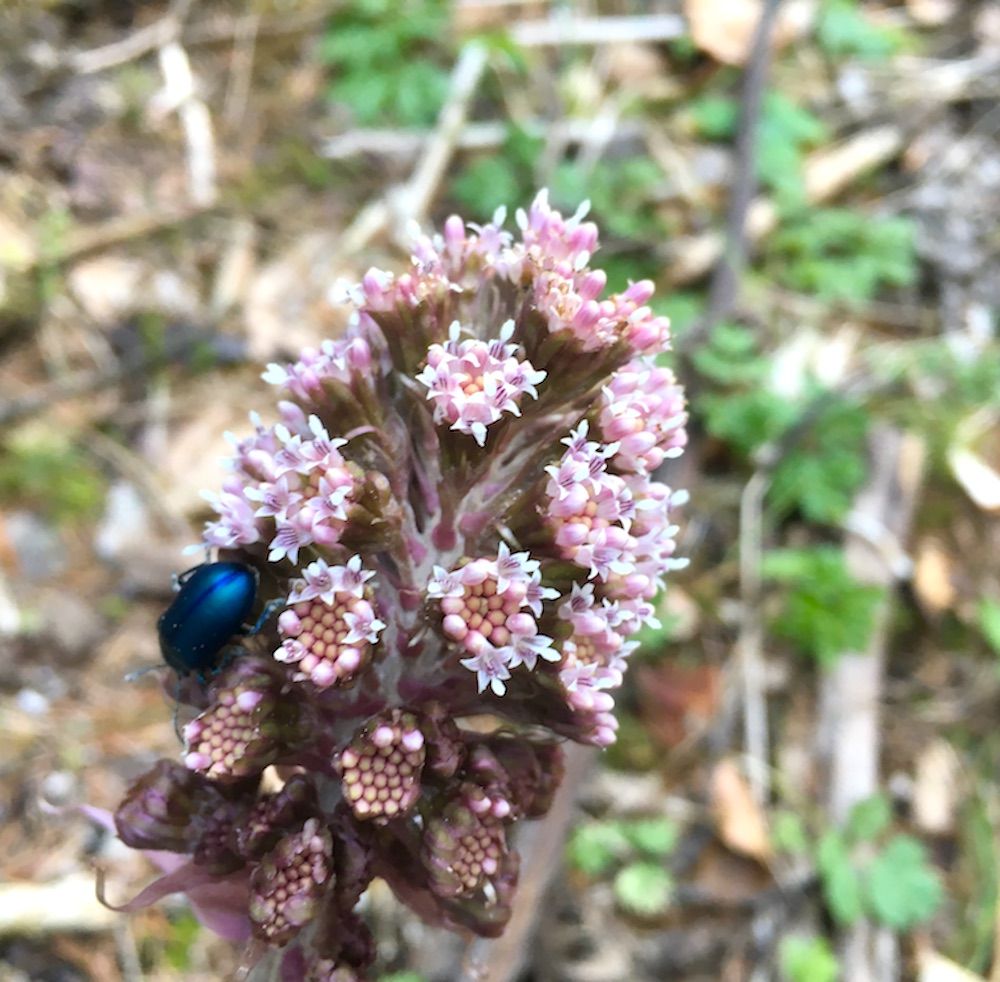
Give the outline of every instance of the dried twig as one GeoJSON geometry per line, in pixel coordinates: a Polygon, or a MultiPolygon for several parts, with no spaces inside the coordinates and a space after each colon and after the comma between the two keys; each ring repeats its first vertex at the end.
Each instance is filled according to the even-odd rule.
{"type": "MultiPolygon", "coordinates": [[[[80,74],[94,74],[112,69],[147,56],[172,41],[179,41],[187,47],[230,43],[239,36],[240,24],[246,15],[223,19],[212,17],[195,23],[181,24],[183,18],[176,8],[159,20],[113,43],[71,55],[66,66],[72,72],[80,74]]],[[[342,0],[332,0],[311,10],[295,13],[285,13],[260,21],[255,33],[257,38],[285,37],[308,33],[323,25],[334,11],[343,5],[342,0]]],[[[192,0],[181,0],[186,10],[192,0]]]]}
{"type": "Polygon", "coordinates": [[[684,36],[686,29],[684,18],[671,14],[654,14],[641,16],[575,17],[553,17],[547,20],[522,21],[511,26],[510,33],[513,40],[524,47],[579,45],[600,45],[633,42],[660,42],[684,36]]]}
{"type": "Polygon", "coordinates": [[[203,100],[197,95],[194,77],[186,51],[175,39],[159,49],[160,68],[164,78],[164,88],[151,104],[151,115],[161,117],[175,110],[180,119],[184,133],[187,152],[188,181],[191,200],[196,206],[207,207],[215,201],[217,194],[216,180],[215,143],[210,113],[203,100]]]}
{"type": "MultiPolygon", "coordinates": [[[[767,711],[762,653],[763,631],[760,615],[763,503],[771,473],[758,470],[747,484],[741,497],[740,520],[740,585],[742,605],[741,629],[736,648],[743,710],[744,744],[751,790],[758,804],[764,804],[769,796],[767,711]]],[[[747,213],[756,183],[756,143],[763,89],[770,60],[771,36],[781,0],[768,0],[761,13],[744,79],[739,132],[737,142],[737,168],[731,196],[725,239],[726,246],[713,277],[706,310],[702,318],[685,336],[685,346],[692,346],[729,312],[735,300],[744,263],[747,213]]]]}
{"type": "Polygon", "coordinates": [[[85,932],[104,931],[113,926],[120,917],[100,903],[95,895],[93,875],[88,872],[82,871],[46,883],[8,882],[0,885],[0,937],[45,935],[55,932],[85,932]]]}
{"type": "Polygon", "coordinates": [[[757,138],[764,87],[769,69],[772,34],[781,0],[767,0],[761,12],[743,82],[739,128],[736,145],[736,165],[727,218],[723,250],[710,286],[706,309],[701,319],[688,333],[687,345],[694,345],[721,319],[729,313],[734,305],[745,260],[748,212],[756,185],[757,138]]]}
{"type": "Polygon", "coordinates": [[[233,63],[223,105],[222,116],[227,126],[233,130],[238,128],[243,118],[248,102],[252,79],[257,35],[260,23],[260,15],[249,12],[238,22],[234,37],[233,63]]]}
{"type": "Polygon", "coordinates": [[[141,58],[176,40],[181,34],[181,21],[173,11],[158,20],[118,41],[96,48],[74,54],[69,61],[69,70],[82,75],[95,74],[141,58]]]}
{"type": "MultiPolygon", "coordinates": [[[[848,569],[857,580],[885,589],[885,595],[878,608],[872,633],[865,652],[845,652],[822,680],[820,731],[829,761],[829,810],[834,822],[843,823],[854,805],[877,792],[880,748],[879,719],[885,656],[891,612],[889,590],[905,566],[899,562],[916,503],[923,474],[924,449],[919,439],[882,425],[873,428],[870,447],[871,472],[868,484],[858,494],[850,522],[845,552],[848,569]]],[[[898,977],[898,945],[890,931],[863,920],[846,932],[841,947],[844,976],[858,982],[887,982],[898,977]]]]}
{"type": "Polygon", "coordinates": [[[389,191],[385,196],[364,206],[338,241],[338,255],[349,255],[359,251],[374,238],[391,227],[397,238],[402,239],[409,224],[425,216],[454,152],[458,137],[466,122],[469,105],[487,64],[487,49],[481,44],[473,41],[463,48],[451,76],[449,95],[439,115],[433,138],[426,145],[409,181],[389,191]]]}
{"type": "Polygon", "coordinates": [[[39,250],[20,259],[13,267],[12,272],[28,273],[40,267],[60,265],[93,253],[118,246],[137,239],[160,233],[211,211],[213,205],[197,205],[145,214],[120,216],[98,226],[77,229],[66,236],[65,240],[43,252],[39,250]]]}
{"type": "Polygon", "coordinates": [[[739,635],[735,646],[743,708],[743,731],[748,780],[755,800],[761,805],[766,804],[770,792],[769,769],[769,748],[765,683],[766,670],[762,653],[764,632],[761,614],[761,598],[763,546],[763,503],[772,478],[770,471],[757,470],[746,484],[740,499],[740,532],[739,557],[741,610],[739,635]]]}

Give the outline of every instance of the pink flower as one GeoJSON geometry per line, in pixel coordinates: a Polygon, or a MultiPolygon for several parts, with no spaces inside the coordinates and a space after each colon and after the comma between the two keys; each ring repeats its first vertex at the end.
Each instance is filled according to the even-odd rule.
{"type": "Polygon", "coordinates": [[[542,191],[508,230],[503,209],[481,226],[450,217],[440,232],[416,235],[406,269],[366,272],[358,284],[331,288],[329,302],[347,304],[346,331],[263,373],[280,392],[269,423],[252,413],[249,435],[230,436],[229,474],[208,500],[214,512],[203,542],[256,571],[258,636],[232,638],[217,655],[218,671],[185,680],[179,691],[198,715],[186,728],[184,763],[166,761],[134,784],[115,819],[128,844],[183,855],[178,887],[217,886],[273,978],[368,978],[377,951],[358,902],[374,876],[387,880],[401,900],[433,924],[495,937],[510,914],[518,862],[508,834],[512,821],[544,815],[561,777],[559,743],[568,739],[604,748],[616,739],[615,698],[643,625],[657,625],[658,594],[670,572],[679,568],[677,515],[686,497],[651,475],[685,446],[686,409],[677,381],[652,358],[668,346],[668,321],[651,310],[652,283],[643,280],[609,296],[605,272],[591,266],[599,237],[583,206],[571,217],[559,214],[542,191]],[[473,717],[495,720],[495,730],[457,724],[473,717]],[[261,776],[268,767],[287,781],[280,790],[261,776]]]}
{"type": "Polygon", "coordinates": [[[427,398],[434,402],[434,422],[450,424],[452,429],[473,436],[479,446],[485,445],[487,427],[499,420],[504,413],[520,416],[519,400],[526,393],[537,399],[537,386],[545,377],[547,373],[536,371],[529,362],[514,357],[517,346],[509,343],[515,325],[510,319],[501,326],[499,338],[486,342],[471,339],[461,340],[461,324],[454,320],[449,331],[449,341],[444,344],[433,344],[428,351],[426,367],[415,378],[428,388],[427,398]]]}

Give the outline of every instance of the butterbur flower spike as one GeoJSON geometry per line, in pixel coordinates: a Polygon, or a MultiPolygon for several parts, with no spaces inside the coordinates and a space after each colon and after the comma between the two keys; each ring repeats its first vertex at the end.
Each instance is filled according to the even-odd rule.
{"type": "Polygon", "coordinates": [[[508,919],[519,866],[512,825],[547,811],[562,775],[561,740],[606,746],[615,739],[614,698],[641,626],[656,623],[654,602],[668,572],[678,567],[676,514],[686,495],[654,479],[659,465],[682,452],[686,441],[684,395],[670,371],[653,361],[669,344],[669,323],[649,307],[653,284],[643,281],[608,295],[604,272],[591,267],[599,236],[585,209],[565,218],[540,194],[508,230],[502,211],[483,227],[448,218],[441,234],[417,236],[408,268],[396,274],[371,269],[358,284],[331,290],[331,301],[352,306],[347,333],[263,374],[279,391],[273,412],[252,416],[248,435],[230,436],[229,474],[206,498],[215,515],[204,528],[204,544],[259,572],[258,602],[281,608],[207,684],[182,689],[195,707],[181,763],[163,761],[136,782],[115,815],[120,837],[133,847],[177,854],[181,869],[148,895],[219,881],[234,919],[254,935],[256,956],[287,978],[367,979],[378,953],[356,905],[373,876],[385,878],[402,902],[433,923],[496,937],[508,919]],[[496,720],[494,733],[482,732],[483,717],[496,720]]]}

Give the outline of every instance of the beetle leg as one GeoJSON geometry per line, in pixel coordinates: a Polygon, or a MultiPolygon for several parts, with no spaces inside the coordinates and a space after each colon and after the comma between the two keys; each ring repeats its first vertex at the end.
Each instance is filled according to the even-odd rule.
{"type": "Polygon", "coordinates": [[[248,637],[259,633],[268,619],[273,615],[276,610],[286,605],[286,600],[279,598],[275,598],[267,603],[257,620],[253,625],[243,625],[240,632],[248,637]]]}
{"type": "Polygon", "coordinates": [[[212,668],[211,675],[215,677],[228,667],[243,649],[237,645],[230,645],[224,649],[218,657],[216,665],[212,668]]]}
{"type": "Polygon", "coordinates": [[[179,713],[180,703],[179,699],[181,687],[181,677],[178,675],[175,682],[174,701],[175,702],[172,720],[174,730],[177,737],[182,744],[184,744],[184,737],[179,722],[179,713]]]}
{"type": "Polygon", "coordinates": [[[137,680],[141,677],[151,672],[155,671],[164,667],[163,665],[151,665],[133,671],[128,673],[124,676],[124,681],[129,682],[133,682],[137,680]]]}

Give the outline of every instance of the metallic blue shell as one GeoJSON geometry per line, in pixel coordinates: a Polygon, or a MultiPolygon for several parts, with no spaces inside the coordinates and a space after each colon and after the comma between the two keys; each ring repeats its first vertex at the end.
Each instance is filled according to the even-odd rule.
{"type": "Polygon", "coordinates": [[[196,567],[180,580],[180,588],[174,600],[158,621],[158,633],[163,660],[181,676],[194,672],[202,676],[216,667],[217,657],[231,637],[239,632],[252,612],[257,592],[258,574],[254,568],[244,564],[231,562],[211,562],[196,567]]]}

